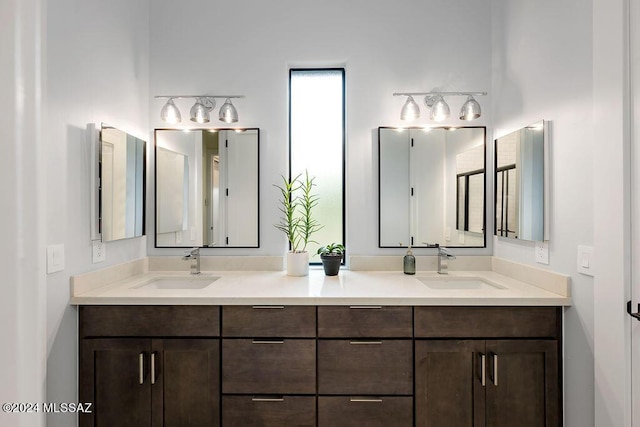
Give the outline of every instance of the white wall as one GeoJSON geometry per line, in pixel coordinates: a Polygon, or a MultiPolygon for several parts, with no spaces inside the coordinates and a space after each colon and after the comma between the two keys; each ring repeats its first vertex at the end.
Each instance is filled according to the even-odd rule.
{"type": "MultiPolygon", "coordinates": [[[[225,1],[185,0],[178,9],[171,0],[154,0],[151,4],[151,30],[150,95],[219,93],[244,94],[247,98],[234,101],[240,116],[239,127],[257,127],[261,128],[260,217],[261,245],[260,249],[204,249],[203,254],[245,254],[284,255],[287,240],[272,226],[278,221],[277,191],[273,186],[288,169],[288,68],[293,67],[325,67],[340,66],[346,68],[347,160],[347,247],[351,255],[404,254],[403,249],[378,249],[378,227],[377,150],[376,131],[378,126],[397,126],[405,124],[398,119],[404,100],[391,94],[398,91],[457,90],[489,90],[491,83],[491,15],[490,0],[469,2],[463,0],[418,2],[410,1],[357,0],[353,1],[330,0],[322,2],[283,0],[276,3],[259,0],[225,1]]],[[[151,128],[167,127],[159,118],[163,100],[151,100],[151,128]]],[[[480,97],[484,116],[473,125],[487,125],[491,116],[490,97],[480,97]]],[[[462,124],[456,114],[465,99],[451,98],[452,119],[444,124],[462,124]]],[[[189,124],[188,112],[193,100],[176,101],[182,112],[184,124],[189,124]]],[[[155,249],[149,241],[149,254],[182,253],[178,250],[155,249]]],[[[416,125],[429,123],[425,106],[416,125]]]]}
{"type": "MultiPolygon", "coordinates": [[[[44,231],[45,206],[42,200],[44,189],[44,142],[42,136],[42,76],[41,72],[43,40],[43,2],[39,0],[3,0],[0,4],[0,97],[3,105],[0,117],[0,194],[1,199],[0,220],[0,270],[2,274],[0,289],[0,340],[2,347],[0,351],[0,402],[43,402],[45,398],[46,348],[46,295],[44,265],[44,231]]],[[[43,426],[45,421],[43,413],[17,414],[0,412],[0,426],[43,426]]]]}
{"type": "MultiPolygon", "coordinates": [[[[59,0],[49,5],[47,16],[47,123],[45,128],[46,182],[46,244],[64,244],[66,252],[66,267],[64,271],[47,276],[47,327],[48,347],[47,402],[77,402],[77,310],[69,305],[69,276],[144,256],[146,252],[146,237],[106,243],[106,263],[92,264],[89,220],[90,216],[89,187],[89,151],[85,139],[85,127],[88,122],[105,122],[148,141],[148,49],[149,44],[148,1],[113,0],[106,2],[95,0],[80,1],[59,0]]],[[[74,415],[49,414],[48,426],[68,426],[76,424],[74,415]]]]}
{"type": "Polygon", "coordinates": [[[573,306],[565,311],[565,361],[564,366],[566,427],[594,426],[594,279],[576,272],[577,245],[594,245],[594,239],[594,153],[593,93],[592,22],[591,2],[571,0],[536,2],[528,0],[493,0],[493,88],[494,134],[498,137],[541,119],[551,120],[550,140],[551,154],[550,265],[534,264],[534,244],[498,238],[494,240],[494,255],[571,275],[573,306]]]}

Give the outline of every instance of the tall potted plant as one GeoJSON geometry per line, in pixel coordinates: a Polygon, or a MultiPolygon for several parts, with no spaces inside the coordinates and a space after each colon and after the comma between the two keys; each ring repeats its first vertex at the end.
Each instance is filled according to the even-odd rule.
{"type": "Polygon", "coordinates": [[[286,235],[291,249],[287,254],[287,274],[293,276],[308,276],[309,255],[306,249],[308,243],[314,242],[310,237],[322,227],[313,216],[313,210],[317,205],[319,198],[313,191],[315,177],[310,177],[307,170],[303,181],[301,173],[291,180],[287,180],[284,176],[282,185],[273,185],[280,190],[281,196],[279,201],[280,205],[279,209],[282,215],[279,223],[274,226],[286,235]]]}

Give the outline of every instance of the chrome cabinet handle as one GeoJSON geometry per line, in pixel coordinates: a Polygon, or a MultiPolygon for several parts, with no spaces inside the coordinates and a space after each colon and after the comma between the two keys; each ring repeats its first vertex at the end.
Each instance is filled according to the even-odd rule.
{"type": "Polygon", "coordinates": [[[251,309],[283,309],[286,307],[282,306],[278,306],[264,305],[256,305],[251,307],[253,308],[251,309]]]}
{"type": "Polygon", "coordinates": [[[284,341],[282,340],[252,340],[252,344],[284,344],[284,341]]]}
{"type": "Polygon", "coordinates": [[[156,352],[152,352],[151,355],[151,363],[150,367],[151,373],[151,384],[154,385],[156,381],[155,362],[155,356],[156,352]]]}
{"type": "Polygon", "coordinates": [[[498,386],[498,355],[495,353],[492,354],[493,360],[493,382],[494,386],[498,386]]]}
{"type": "Polygon", "coordinates": [[[139,355],[139,384],[144,384],[144,352],[141,352],[139,355]]]}
{"type": "Polygon", "coordinates": [[[350,345],[381,345],[383,344],[382,341],[350,341],[350,345]]]}
{"type": "Polygon", "coordinates": [[[354,402],[373,403],[381,403],[384,401],[380,398],[350,398],[350,402],[354,402]]]}
{"type": "Polygon", "coordinates": [[[349,306],[350,309],[382,309],[382,306],[377,306],[370,305],[366,306],[349,306]]]}
{"type": "Polygon", "coordinates": [[[254,402],[283,402],[284,400],[284,398],[282,397],[280,398],[252,398],[251,400],[254,402]]]}
{"type": "Polygon", "coordinates": [[[486,385],[486,355],[481,353],[481,383],[484,388],[486,385]]]}

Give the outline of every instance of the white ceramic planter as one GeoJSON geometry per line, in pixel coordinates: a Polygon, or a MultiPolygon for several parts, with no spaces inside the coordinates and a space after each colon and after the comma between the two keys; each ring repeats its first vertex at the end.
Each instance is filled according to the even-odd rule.
{"type": "Polygon", "coordinates": [[[309,271],[309,256],[308,252],[287,252],[287,274],[290,276],[307,276],[309,271]]]}

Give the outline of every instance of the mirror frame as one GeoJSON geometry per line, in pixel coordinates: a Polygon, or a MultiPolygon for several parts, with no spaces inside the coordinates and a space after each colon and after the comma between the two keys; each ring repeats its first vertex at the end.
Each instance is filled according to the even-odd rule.
{"type": "Polygon", "coordinates": [[[157,183],[158,176],[157,165],[157,154],[158,150],[157,139],[157,135],[158,131],[187,131],[191,132],[204,131],[243,131],[247,130],[256,131],[257,137],[257,160],[256,164],[257,188],[257,208],[256,213],[257,229],[256,227],[257,236],[256,245],[250,246],[199,246],[199,248],[208,249],[255,249],[260,248],[260,239],[261,235],[260,222],[260,134],[260,128],[254,127],[231,128],[229,127],[213,127],[209,128],[154,128],[154,163],[153,167],[154,177],[154,198],[153,202],[154,206],[154,248],[167,249],[178,249],[191,248],[196,247],[191,245],[181,246],[164,246],[158,245],[158,239],[157,226],[158,220],[157,197],[158,188],[157,183]]]}
{"type": "MultiPolygon", "coordinates": [[[[467,249],[487,249],[487,228],[488,230],[487,197],[491,193],[487,191],[487,164],[488,166],[487,158],[489,150],[489,146],[487,138],[487,126],[450,126],[444,125],[442,126],[429,126],[429,130],[445,129],[443,130],[458,129],[480,129],[483,131],[484,147],[483,151],[484,168],[483,187],[484,191],[483,210],[483,246],[444,244],[440,244],[441,247],[467,249]]],[[[382,233],[381,208],[381,176],[380,172],[381,168],[381,144],[380,142],[381,130],[386,129],[396,130],[400,129],[409,131],[412,130],[424,130],[426,126],[411,126],[407,127],[399,126],[381,126],[377,127],[378,165],[378,248],[407,248],[409,245],[396,245],[392,246],[382,245],[381,239],[382,233]]],[[[458,206],[458,180],[456,179],[455,187],[456,191],[455,197],[456,199],[456,224],[457,226],[458,206]]],[[[412,243],[411,248],[431,248],[434,246],[420,245],[413,245],[412,243]]]]}

